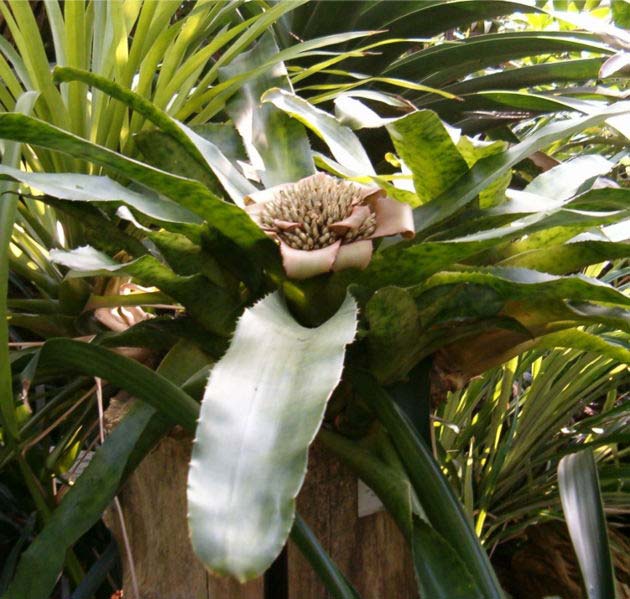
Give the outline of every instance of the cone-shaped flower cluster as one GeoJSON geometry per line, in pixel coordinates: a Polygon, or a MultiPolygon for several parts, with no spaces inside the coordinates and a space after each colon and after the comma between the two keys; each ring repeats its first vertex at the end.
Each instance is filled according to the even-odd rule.
{"type": "Polygon", "coordinates": [[[408,237],[414,236],[413,218],[410,206],[387,197],[384,191],[378,188],[341,180],[323,173],[319,173],[294,183],[281,185],[255,193],[245,198],[246,210],[259,226],[279,243],[285,270],[290,277],[300,279],[307,278],[333,270],[337,271],[348,268],[365,268],[372,258],[372,238],[398,234],[408,237]]]}

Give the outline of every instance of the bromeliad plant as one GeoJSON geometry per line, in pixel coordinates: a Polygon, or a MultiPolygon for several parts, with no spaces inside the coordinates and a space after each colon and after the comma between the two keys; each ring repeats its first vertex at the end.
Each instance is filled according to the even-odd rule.
{"type": "MultiPolygon", "coordinates": [[[[64,554],[100,516],[127,475],[174,422],[196,435],[188,482],[189,522],[194,550],[211,571],[245,580],[261,574],[279,553],[290,533],[311,558],[317,551],[311,536],[295,512],[295,498],[305,477],[308,447],[316,435],[377,492],[401,529],[413,553],[421,594],[431,597],[502,597],[500,586],[462,508],[419,432],[395,398],[412,392],[418,404],[428,401],[429,383],[418,384],[417,371],[432,359],[432,388],[436,395],[525,350],[539,346],[589,347],[621,361],[629,358],[627,349],[580,327],[591,322],[617,325],[627,319],[628,297],[610,285],[575,273],[584,266],[628,255],[628,245],[615,240],[614,225],[628,219],[628,190],[593,184],[615,164],[595,155],[567,162],[536,178],[525,190],[509,189],[511,168],[535,152],[591,126],[628,115],[628,104],[617,103],[594,114],[552,123],[515,145],[471,139],[444,125],[433,111],[423,110],[384,120],[356,100],[355,131],[293,93],[272,35],[266,35],[252,48],[215,70],[219,83],[209,91],[230,90],[221,104],[232,122],[190,128],[129,86],[78,68],[57,67],[53,81],[124,107],[121,118],[151,123],[131,139],[144,161],[25,113],[44,100],[29,94],[12,113],[0,114],[0,137],[6,140],[1,173],[9,191],[67,210],[86,205],[106,234],[95,234],[91,245],[64,251],[38,239],[71,290],[82,279],[72,315],[70,328],[41,346],[12,355],[11,374],[23,384],[21,398],[6,383],[0,396],[6,460],[14,459],[29,473],[20,448],[25,431],[17,416],[27,410],[28,387],[74,371],[100,378],[140,399],[97,451],[91,463],[51,513],[43,501],[44,528],[22,557],[6,598],[47,598],[64,563],[64,554]],[[168,349],[171,363],[186,344],[196,344],[205,356],[185,380],[163,366],[161,375],[110,348],[134,346],[168,349]],[[182,306],[185,316],[160,315],[119,332],[100,331],[84,313],[129,305],[165,305],[182,306]],[[386,132],[392,146],[377,149],[393,167],[377,174],[360,139],[363,116],[386,132]],[[29,159],[41,152],[52,158],[63,154],[88,166],[80,173],[34,172],[29,159]],[[126,277],[146,289],[136,296],[103,294],[102,277],[126,277]],[[318,144],[330,151],[312,152],[307,129],[318,144]],[[113,250],[109,230],[125,243],[113,250]],[[90,343],[71,338],[98,332],[90,343]]],[[[9,313],[25,331],[35,304],[16,302],[9,313]]],[[[357,596],[337,572],[325,578],[337,597],[357,596]]],[[[4,194],[2,228],[7,231],[14,215],[5,209],[16,196],[4,194]]],[[[330,575],[335,566],[313,560],[330,575]]],[[[77,573],[71,552],[66,564],[77,573]]]]}

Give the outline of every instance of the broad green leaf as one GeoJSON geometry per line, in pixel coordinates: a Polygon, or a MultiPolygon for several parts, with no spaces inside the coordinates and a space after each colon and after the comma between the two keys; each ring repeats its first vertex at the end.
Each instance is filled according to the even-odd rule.
{"type": "Polygon", "coordinates": [[[34,189],[59,199],[83,202],[121,202],[158,221],[181,223],[198,224],[203,222],[202,218],[172,201],[151,192],[139,193],[125,187],[105,176],[95,176],[71,173],[42,173],[26,172],[0,165],[0,175],[22,183],[34,189]]]}
{"type": "MultiPolygon", "coordinates": [[[[483,90],[472,94],[461,96],[462,101],[457,103],[447,103],[443,101],[431,103],[430,107],[440,113],[442,117],[450,121],[464,120],[467,114],[472,112],[491,113],[487,115],[492,123],[493,112],[497,112],[496,118],[499,123],[503,115],[499,113],[526,112],[536,113],[577,111],[588,115],[593,109],[593,105],[581,100],[558,96],[548,96],[527,91],[501,91],[483,90]]],[[[459,124],[464,127],[463,123],[459,124]]]]}
{"type": "MultiPolygon", "coordinates": [[[[229,101],[225,109],[241,135],[252,165],[258,171],[265,187],[296,181],[315,172],[311,151],[304,127],[285,113],[269,103],[261,103],[261,95],[270,88],[281,88],[293,92],[283,63],[279,63],[275,68],[247,81],[229,101]]],[[[243,53],[219,71],[220,79],[227,80],[261,65],[279,51],[272,34],[265,34],[250,51],[243,53]]]]}
{"type": "Polygon", "coordinates": [[[434,112],[427,110],[414,112],[394,121],[386,126],[397,153],[412,172],[414,187],[421,204],[427,203],[437,197],[452,185],[454,181],[468,171],[467,162],[461,154],[446,127],[434,112]]]}
{"type": "MultiPolygon", "coordinates": [[[[453,264],[472,257],[497,246],[501,247],[512,240],[521,238],[526,241],[517,241],[507,245],[515,251],[504,250],[497,259],[550,244],[550,239],[560,228],[565,236],[554,241],[559,244],[594,226],[618,221],[627,216],[627,211],[599,214],[594,214],[564,210],[552,210],[548,212],[534,213],[504,226],[496,227],[461,237],[440,241],[421,242],[414,245],[407,243],[400,243],[376,253],[370,265],[354,280],[369,289],[375,289],[387,285],[410,286],[418,283],[435,273],[453,264]],[[517,246],[534,242],[538,241],[534,248],[517,246]]],[[[339,272],[336,277],[342,279],[349,275],[339,272]]],[[[444,232],[449,235],[452,231],[448,229],[444,232]]]]}
{"type": "MultiPolygon", "coordinates": [[[[41,201],[54,208],[56,216],[69,217],[74,223],[79,223],[86,237],[90,239],[91,244],[98,249],[108,253],[115,254],[121,250],[125,250],[130,256],[139,256],[147,253],[147,248],[133,235],[122,230],[114,218],[110,218],[101,210],[94,206],[81,202],[64,201],[48,196],[42,196],[41,201]]],[[[190,234],[192,226],[186,226],[186,230],[190,234]]],[[[54,245],[50,242],[49,246],[54,245]]]]}
{"type": "Polygon", "coordinates": [[[563,245],[558,245],[532,250],[514,255],[498,263],[501,266],[511,266],[537,270],[552,274],[564,274],[578,271],[588,265],[616,259],[630,257],[630,245],[626,243],[618,243],[592,240],[574,242],[563,245]]]}
{"type": "Polygon", "coordinates": [[[269,102],[303,124],[310,129],[328,145],[332,154],[336,160],[356,176],[374,175],[375,173],[367,154],[361,143],[351,129],[339,123],[333,116],[314,106],[305,100],[280,88],[274,88],[266,92],[262,97],[262,102],[269,102]]]}
{"type": "Polygon", "coordinates": [[[419,518],[414,516],[411,546],[415,571],[421,597],[429,597],[437,599],[483,599],[487,596],[481,592],[461,559],[450,544],[433,528],[419,518]]]}
{"type": "Polygon", "coordinates": [[[415,428],[401,410],[368,373],[352,371],[351,381],[355,389],[365,401],[388,431],[395,447],[404,465],[415,492],[432,526],[457,553],[484,598],[503,599],[503,594],[489,559],[473,530],[460,502],[456,497],[451,486],[415,428]]]}
{"type": "Polygon", "coordinates": [[[349,296],[338,312],[319,328],[311,329],[302,328],[291,316],[279,295],[275,293],[244,312],[239,321],[229,349],[213,369],[205,392],[193,450],[188,484],[189,524],[193,547],[197,555],[212,572],[231,575],[242,581],[256,577],[268,567],[284,545],[294,520],[295,499],[305,476],[308,447],[320,426],[328,398],[340,380],[346,345],[352,342],[356,329],[356,304],[349,296]]]}
{"type": "Polygon", "coordinates": [[[585,302],[570,302],[566,304],[568,310],[573,318],[579,317],[583,318],[585,322],[588,321],[607,325],[610,329],[620,329],[630,333],[630,311],[622,309],[585,302]]]}
{"type": "Polygon", "coordinates": [[[565,200],[575,195],[583,184],[599,176],[607,173],[614,167],[613,163],[598,154],[578,156],[547,171],[536,177],[523,191],[557,200],[565,200]]]}
{"type": "MultiPolygon", "coordinates": [[[[445,90],[458,95],[467,94],[481,90],[498,90],[517,89],[549,83],[566,81],[570,82],[597,78],[601,66],[604,60],[603,58],[585,58],[587,59],[561,60],[554,62],[546,62],[529,66],[519,66],[515,68],[507,68],[507,65],[498,72],[471,78],[445,87],[445,90]]],[[[427,105],[428,99],[419,105],[427,105]]]]}
{"type": "Polygon", "coordinates": [[[160,169],[183,177],[201,182],[218,195],[222,193],[218,179],[196,160],[191,159],[190,154],[184,149],[180,143],[168,134],[156,129],[157,130],[144,130],[134,136],[134,142],[142,154],[143,159],[150,165],[160,169]]]}
{"type": "Polygon", "coordinates": [[[621,28],[630,28],[630,2],[627,0],[611,0],[612,17],[615,24],[621,28]]]}
{"type": "Polygon", "coordinates": [[[273,244],[269,247],[269,239],[242,209],[222,201],[200,183],[159,170],[95,144],[39,120],[13,113],[0,114],[0,138],[10,139],[47,148],[91,161],[97,164],[111,168],[121,174],[167,196],[191,211],[198,214],[244,249],[256,249],[255,255],[268,260],[273,244]]]}
{"type": "Polygon", "coordinates": [[[497,65],[516,58],[556,52],[573,51],[588,51],[601,54],[612,54],[610,47],[600,41],[598,36],[574,32],[556,32],[523,31],[483,35],[471,37],[463,41],[447,42],[414,53],[395,62],[384,71],[391,76],[411,77],[416,81],[429,85],[438,86],[490,66],[497,65]]]}
{"type": "Polygon", "coordinates": [[[146,255],[127,263],[119,263],[108,256],[88,246],[84,246],[71,251],[52,250],[50,254],[51,260],[72,270],[70,276],[80,277],[97,276],[115,276],[128,275],[141,285],[156,286],[162,291],[184,305],[195,319],[210,331],[222,335],[229,334],[240,309],[237,299],[223,288],[211,282],[199,273],[188,276],[177,275],[167,266],[159,262],[155,257],[146,255]]]}
{"type": "MultiPolygon", "coordinates": [[[[168,368],[162,376],[132,360],[98,347],[70,340],[57,340],[48,341],[40,351],[39,364],[43,367],[52,364],[102,378],[130,392],[133,396],[151,403],[137,402],[97,450],[90,463],[54,511],[50,520],[21,558],[16,575],[5,595],[5,599],[48,599],[63,565],[65,550],[69,548],[101,518],[103,512],[112,501],[124,479],[173,423],[155,411],[163,408],[176,422],[193,431],[199,405],[172,383],[180,384],[178,369],[168,368]]],[[[195,363],[200,359],[188,349],[185,363],[195,363]]]]}
{"type": "Polygon", "coordinates": [[[559,331],[542,337],[537,340],[536,346],[542,348],[547,348],[551,349],[561,347],[576,349],[586,352],[591,352],[606,356],[621,363],[630,363],[630,350],[622,345],[585,331],[577,329],[571,330],[559,331]]]}
{"type": "Polygon", "coordinates": [[[601,498],[595,460],[591,448],[562,458],[558,467],[558,482],[563,511],[581,570],[588,599],[612,599],[616,596],[614,571],[608,542],[607,525],[601,498]]]}
{"type": "Polygon", "coordinates": [[[572,135],[592,126],[599,124],[609,118],[630,112],[630,102],[620,102],[595,114],[551,124],[539,130],[520,143],[503,152],[485,158],[477,162],[470,171],[436,199],[414,210],[414,219],[416,231],[422,231],[449,217],[472,201],[477,195],[516,164],[536,151],[546,147],[555,141],[572,135]]]}
{"type": "Polygon", "coordinates": [[[368,302],[365,309],[365,315],[369,324],[368,345],[372,370],[379,380],[387,380],[393,364],[400,361],[401,357],[409,353],[411,347],[416,341],[421,331],[421,324],[417,306],[412,296],[404,289],[396,287],[386,287],[377,291],[368,302]]]}
{"type": "Polygon", "coordinates": [[[497,291],[505,300],[524,301],[535,298],[537,301],[543,299],[589,300],[607,302],[623,306],[630,306],[630,298],[613,287],[598,280],[581,275],[557,276],[521,268],[495,267],[486,267],[458,272],[441,272],[434,275],[424,284],[414,288],[414,293],[420,294],[436,286],[464,283],[486,285],[497,291]]]}

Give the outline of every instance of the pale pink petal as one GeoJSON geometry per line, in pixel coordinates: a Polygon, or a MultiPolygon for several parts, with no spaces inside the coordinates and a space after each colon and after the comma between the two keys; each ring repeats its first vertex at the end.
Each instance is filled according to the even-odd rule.
{"type": "Polygon", "coordinates": [[[377,226],[371,238],[375,238],[399,234],[407,238],[414,238],[415,232],[412,210],[411,206],[388,197],[377,195],[372,204],[376,217],[377,226]]]}
{"type": "Polygon", "coordinates": [[[363,203],[373,205],[377,198],[386,196],[386,192],[379,187],[375,186],[369,186],[362,184],[356,183],[352,184],[359,189],[360,193],[358,197],[357,203],[363,203]]]}
{"type": "Polygon", "coordinates": [[[278,219],[274,219],[273,222],[274,225],[277,229],[285,231],[292,231],[303,226],[300,223],[289,221],[282,220],[278,219]]]}
{"type": "Polygon", "coordinates": [[[301,279],[306,279],[327,272],[331,270],[340,247],[340,241],[321,249],[308,251],[295,249],[282,242],[280,244],[280,249],[283,261],[284,270],[290,278],[301,279]]]}
{"type": "Polygon", "coordinates": [[[338,271],[350,268],[356,268],[363,269],[367,267],[371,259],[373,246],[371,240],[360,240],[341,246],[337,255],[337,258],[333,266],[333,271],[338,271]]]}
{"type": "Polygon", "coordinates": [[[363,222],[370,216],[371,212],[369,206],[358,205],[360,206],[354,206],[350,215],[343,220],[330,224],[329,228],[336,233],[344,234],[346,232],[350,229],[358,229],[363,222]]]}

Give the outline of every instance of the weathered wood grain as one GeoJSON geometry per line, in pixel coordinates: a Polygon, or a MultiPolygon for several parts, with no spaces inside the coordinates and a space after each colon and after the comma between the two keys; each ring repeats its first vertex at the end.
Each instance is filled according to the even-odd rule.
{"type": "MultiPolygon", "coordinates": [[[[358,514],[357,478],[327,452],[316,444],[310,451],[308,474],[303,488],[298,498],[298,511],[313,530],[336,563],[355,586],[364,599],[417,599],[417,591],[410,554],[405,546],[404,539],[391,518],[384,511],[359,519],[358,514]]],[[[293,544],[289,542],[288,553],[288,575],[289,599],[329,599],[329,595],[299,551],[293,544]]]]}

